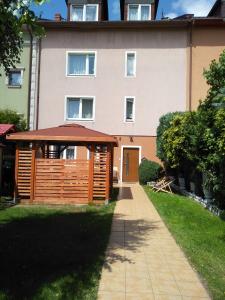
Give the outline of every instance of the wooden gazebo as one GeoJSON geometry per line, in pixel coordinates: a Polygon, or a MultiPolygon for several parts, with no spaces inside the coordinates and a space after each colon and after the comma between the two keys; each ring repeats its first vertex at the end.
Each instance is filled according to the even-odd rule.
{"type": "Polygon", "coordinates": [[[108,201],[110,197],[110,191],[112,187],[113,157],[113,147],[117,146],[117,141],[115,137],[74,124],[68,124],[57,127],[26,132],[22,132],[11,134],[7,137],[8,140],[16,142],[15,185],[15,197],[22,202],[49,204],[76,204],[99,203],[104,203],[108,201]],[[84,146],[88,148],[90,152],[89,158],[85,159],[63,159],[61,154],[68,146],[84,146]]]}

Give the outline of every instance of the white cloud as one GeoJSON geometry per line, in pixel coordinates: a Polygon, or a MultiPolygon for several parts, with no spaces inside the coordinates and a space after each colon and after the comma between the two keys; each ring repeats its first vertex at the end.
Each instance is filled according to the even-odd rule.
{"type": "Polygon", "coordinates": [[[172,3],[172,7],[175,11],[176,10],[182,11],[182,13],[188,13],[193,14],[196,16],[207,16],[215,1],[216,0],[176,0],[176,1],[172,3]]]}
{"type": "Polygon", "coordinates": [[[176,18],[178,15],[177,14],[172,12],[173,13],[169,13],[164,16],[167,17],[171,19],[176,18]]]}
{"type": "Polygon", "coordinates": [[[119,13],[120,9],[120,2],[117,0],[118,1],[114,0],[112,6],[112,13],[113,15],[117,15],[119,13]]]}

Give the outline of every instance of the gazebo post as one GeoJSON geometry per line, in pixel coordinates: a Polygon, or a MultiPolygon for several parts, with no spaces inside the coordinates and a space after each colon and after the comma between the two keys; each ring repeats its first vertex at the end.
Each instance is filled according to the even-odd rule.
{"type": "Polygon", "coordinates": [[[92,202],[93,202],[93,187],[94,171],[94,154],[95,148],[94,144],[91,144],[90,148],[90,152],[89,169],[89,177],[88,194],[88,199],[89,203],[92,202]]]}
{"type": "Polygon", "coordinates": [[[110,178],[111,180],[110,171],[110,157],[111,147],[108,143],[107,146],[107,150],[106,167],[106,200],[105,198],[106,204],[108,204],[110,191],[110,178]]]}
{"type": "Polygon", "coordinates": [[[16,148],[15,163],[15,176],[14,181],[15,179],[14,186],[14,202],[16,202],[16,199],[18,195],[18,170],[19,154],[19,148],[18,144],[16,144],[16,148]]]}
{"type": "Polygon", "coordinates": [[[35,186],[35,168],[36,152],[36,147],[35,143],[32,143],[32,153],[31,170],[31,183],[30,198],[30,202],[33,202],[34,198],[35,186]]]}

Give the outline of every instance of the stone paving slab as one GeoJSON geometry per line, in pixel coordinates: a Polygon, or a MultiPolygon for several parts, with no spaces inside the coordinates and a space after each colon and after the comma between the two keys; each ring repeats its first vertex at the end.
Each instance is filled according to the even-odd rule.
{"type": "Polygon", "coordinates": [[[142,187],[136,183],[131,185],[124,185],[120,188],[119,199],[116,205],[112,223],[111,234],[107,250],[99,287],[98,296],[98,300],[132,300],[153,300],[205,300],[210,298],[206,290],[200,280],[197,274],[190,265],[181,249],[177,244],[160,217],[153,205],[149,200],[142,187]]]}

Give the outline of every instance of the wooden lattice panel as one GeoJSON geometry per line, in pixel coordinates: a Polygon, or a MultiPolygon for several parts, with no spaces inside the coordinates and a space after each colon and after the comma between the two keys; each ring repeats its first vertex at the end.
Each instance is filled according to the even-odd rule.
{"type": "Polygon", "coordinates": [[[16,175],[16,181],[17,193],[19,197],[24,198],[29,197],[31,196],[32,186],[32,149],[17,149],[17,157],[16,166],[17,170],[16,175]]]}
{"type": "Polygon", "coordinates": [[[36,159],[35,176],[35,184],[34,197],[35,201],[41,202],[58,203],[88,203],[88,187],[89,165],[89,160],[75,160],[53,159],[36,159]]]}
{"type": "Polygon", "coordinates": [[[94,155],[94,166],[93,185],[93,196],[94,200],[101,199],[106,199],[107,185],[107,153],[105,152],[95,152],[94,155]]]}

